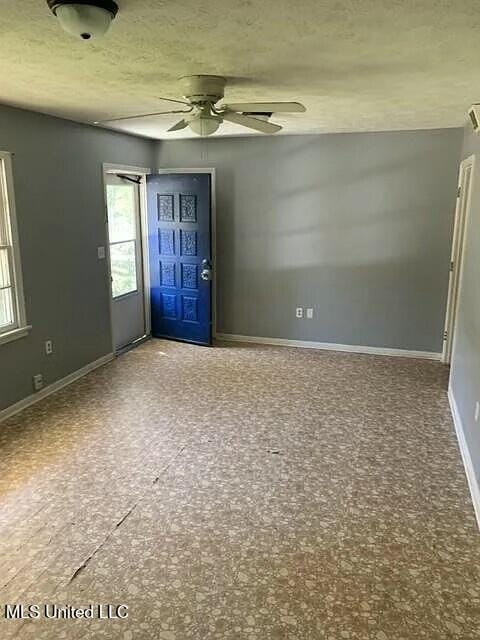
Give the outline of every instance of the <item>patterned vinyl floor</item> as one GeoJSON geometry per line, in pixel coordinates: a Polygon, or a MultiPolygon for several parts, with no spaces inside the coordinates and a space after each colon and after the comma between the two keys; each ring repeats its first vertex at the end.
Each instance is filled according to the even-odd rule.
{"type": "Polygon", "coordinates": [[[0,607],[5,603],[40,604],[40,619],[0,620],[1,639],[133,640],[472,640],[480,638],[480,540],[448,408],[446,370],[439,362],[247,345],[222,345],[211,349],[158,340],[150,341],[0,425],[0,607]],[[81,607],[100,604],[128,604],[128,619],[45,620],[42,607],[46,604],[81,607]]]}

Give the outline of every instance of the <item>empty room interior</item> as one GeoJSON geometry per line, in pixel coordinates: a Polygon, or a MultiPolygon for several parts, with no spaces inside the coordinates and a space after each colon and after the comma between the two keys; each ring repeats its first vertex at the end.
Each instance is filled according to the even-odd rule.
{"type": "Polygon", "coordinates": [[[473,1],[222,0],[161,0],[0,0],[0,638],[8,640],[476,640],[480,637],[480,75],[480,5],[473,1]]]}

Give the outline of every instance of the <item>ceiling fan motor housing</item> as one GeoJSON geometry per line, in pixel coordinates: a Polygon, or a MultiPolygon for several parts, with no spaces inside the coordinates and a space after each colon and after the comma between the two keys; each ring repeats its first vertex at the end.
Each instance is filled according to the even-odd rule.
{"type": "Polygon", "coordinates": [[[184,76],[180,78],[181,87],[183,96],[193,104],[197,103],[208,102],[216,103],[224,97],[224,91],[226,84],[226,79],[219,76],[196,75],[184,76]]]}

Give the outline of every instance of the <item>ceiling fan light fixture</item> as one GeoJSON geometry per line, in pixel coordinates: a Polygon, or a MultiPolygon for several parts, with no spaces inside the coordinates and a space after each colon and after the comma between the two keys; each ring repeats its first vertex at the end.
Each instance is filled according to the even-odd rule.
{"type": "Polygon", "coordinates": [[[65,31],[83,40],[88,40],[98,38],[104,35],[108,30],[113,20],[118,12],[118,4],[112,0],[47,0],[48,5],[51,10],[58,19],[60,24],[65,31]]]}
{"type": "Polygon", "coordinates": [[[198,135],[203,137],[210,136],[218,130],[221,121],[218,117],[210,115],[203,115],[203,114],[191,119],[188,123],[191,130],[198,135]]]}

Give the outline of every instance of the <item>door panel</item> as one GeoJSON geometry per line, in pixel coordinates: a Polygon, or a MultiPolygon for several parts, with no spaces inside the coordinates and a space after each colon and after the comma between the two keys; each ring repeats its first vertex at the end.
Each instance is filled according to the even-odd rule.
{"type": "Polygon", "coordinates": [[[148,177],[148,205],[152,319],[152,335],[210,345],[212,340],[211,286],[211,203],[209,174],[166,174],[148,177]]]}
{"type": "Polygon", "coordinates": [[[140,186],[134,182],[121,178],[114,174],[106,174],[106,180],[110,267],[112,282],[112,323],[113,339],[115,351],[119,350],[145,335],[144,287],[142,269],[142,252],[140,210],[140,186]]]}
{"type": "Polygon", "coordinates": [[[448,364],[451,360],[454,343],[460,286],[467,221],[469,217],[474,166],[474,159],[471,157],[464,160],[460,166],[459,187],[455,215],[451,254],[450,273],[447,302],[447,306],[442,361],[448,364]]]}

